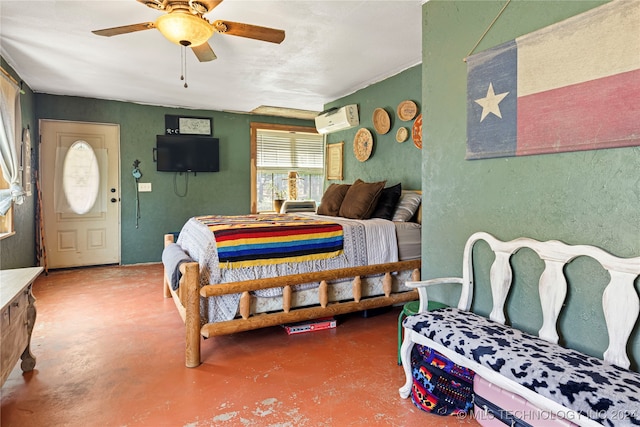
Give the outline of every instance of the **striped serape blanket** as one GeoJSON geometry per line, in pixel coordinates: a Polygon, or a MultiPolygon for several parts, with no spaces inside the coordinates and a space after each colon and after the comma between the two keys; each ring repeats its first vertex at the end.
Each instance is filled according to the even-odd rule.
{"type": "Polygon", "coordinates": [[[342,254],[344,242],[342,225],[333,222],[289,214],[262,214],[260,215],[230,216],[213,215],[196,217],[196,219],[208,227],[214,234],[221,268],[236,268],[332,258],[342,254]]]}

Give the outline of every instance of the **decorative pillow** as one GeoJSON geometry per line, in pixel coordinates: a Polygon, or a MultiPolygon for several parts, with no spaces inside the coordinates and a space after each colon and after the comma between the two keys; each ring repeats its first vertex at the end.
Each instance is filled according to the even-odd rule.
{"type": "Polygon", "coordinates": [[[439,415],[458,415],[468,413],[473,407],[473,382],[476,372],[456,364],[440,353],[428,347],[420,345],[414,345],[411,355],[411,364],[413,380],[411,396],[414,404],[422,410],[439,415]]]}
{"type": "Polygon", "coordinates": [[[375,209],[371,215],[371,218],[380,218],[390,220],[393,218],[394,213],[402,192],[401,187],[401,183],[384,189],[382,190],[375,209]]]}
{"type": "Polygon", "coordinates": [[[336,184],[334,183],[329,186],[323,195],[321,202],[317,210],[317,215],[338,216],[340,208],[347,192],[351,185],[349,184],[336,184]]]}
{"type": "Polygon", "coordinates": [[[410,221],[413,216],[414,216],[420,205],[422,197],[420,193],[409,191],[403,191],[396,209],[392,219],[394,221],[410,221]]]}
{"type": "Polygon", "coordinates": [[[358,178],[351,186],[348,190],[340,207],[339,216],[354,219],[366,219],[370,218],[385,185],[386,181],[370,183],[364,182],[358,178]]]}

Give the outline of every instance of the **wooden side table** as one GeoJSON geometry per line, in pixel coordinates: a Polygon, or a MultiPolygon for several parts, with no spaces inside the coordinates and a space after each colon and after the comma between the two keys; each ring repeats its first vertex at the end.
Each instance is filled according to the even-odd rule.
{"type": "Polygon", "coordinates": [[[0,337],[0,386],[5,382],[18,360],[22,359],[21,368],[25,373],[34,369],[36,361],[30,350],[30,341],[36,317],[35,299],[32,293],[32,285],[35,280],[43,271],[43,267],[31,267],[8,270],[0,270],[0,302],[1,306],[0,317],[1,322],[0,337]]]}

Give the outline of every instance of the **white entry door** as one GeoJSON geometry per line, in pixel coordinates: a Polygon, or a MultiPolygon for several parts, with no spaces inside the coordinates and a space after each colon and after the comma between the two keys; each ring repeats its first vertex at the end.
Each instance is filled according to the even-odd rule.
{"type": "Polygon", "coordinates": [[[120,193],[119,184],[120,142],[119,125],[47,120],[40,120],[40,179],[42,194],[44,233],[44,243],[48,268],[58,268],[120,263],[120,193]]]}

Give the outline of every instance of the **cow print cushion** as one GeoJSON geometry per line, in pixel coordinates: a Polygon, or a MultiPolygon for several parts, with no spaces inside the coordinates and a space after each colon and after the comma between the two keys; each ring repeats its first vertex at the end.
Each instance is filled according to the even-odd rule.
{"type": "Polygon", "coordinates": [[[444,346],[495,371],[529,389],[602,424],[610,426],[623,426],[640,425],[640,374],[560,346],[493,321],[473,313],[450,307],[407,317],[403,323],[404,327],[411,329],[444,346]]]}

